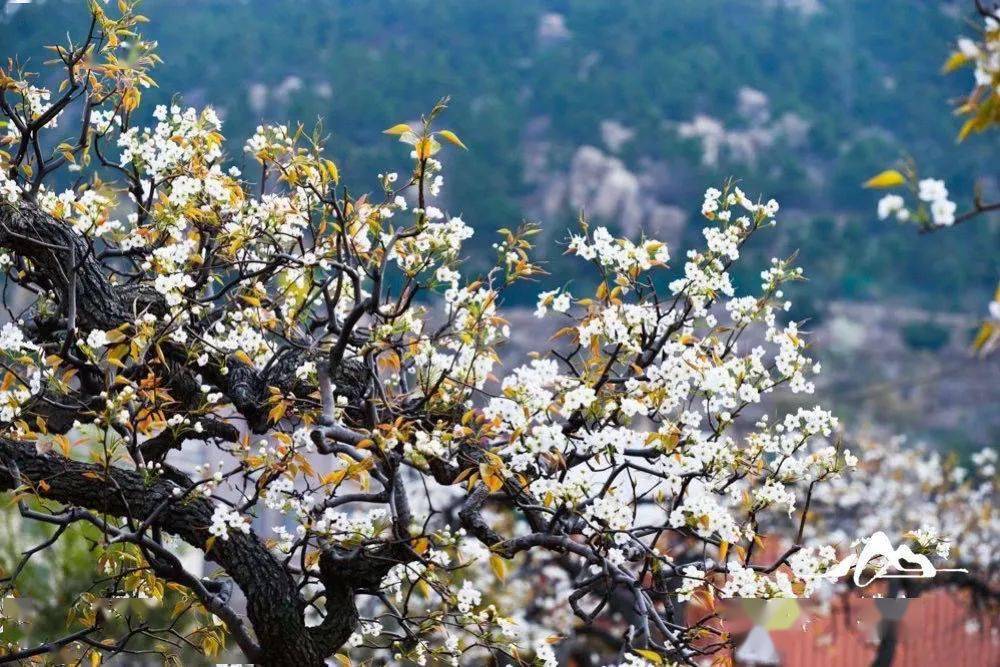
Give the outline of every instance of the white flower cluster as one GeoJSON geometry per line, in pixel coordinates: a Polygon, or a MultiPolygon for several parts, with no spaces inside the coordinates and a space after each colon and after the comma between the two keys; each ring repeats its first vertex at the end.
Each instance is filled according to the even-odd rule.
{"type": "Polygon", "coordinates": [[[242,516],[237,512],[229,509],[221,505],[215,507],[211,520],[211,524],[208,529],[210,534],[216,537],[220,537],[224,540],[228,540],[230,531],[234,529],[246,534],[250,534],[250,523],[248,519],[242,516]]]}
{"type": "Polygon", "coordinates": [[[569,417],[579,410],[587,410],[596,399],[596,392],[590,387],[585,385],[581,385],[563,394],[561,413],[564,417],[569,417]]]}
{"type": "Polygon", "coordinates": [[[887,194],[878,201],[877,208],[877,215],[880,220],[884,220],[894,215],[898,221],[904,222],[910,219],[910,211],[906,208],[904,198],[896,194],[887,194]]]}
{"type": "Polygon", "coordinates": [[[1000,95],[1000,22],[991,16],[985,17],[984,38],[980,43],[968,38],[960,38],[957,43],[958,49],[963,57],[974,62],[974,78],[976,86],[985,88],[995,95],[1000,95]]]}
{"type": "Polygon", "coordinates": [[[354,648],[361,646],[364,642],[366,637],[377,638],[385,631],[382,623],[378,621],[374,621],[362,620],[359,625],[358,629],[347,639],[347,646],[354,648]]]}
{"type": "Polygon", "coordinates": [[[474,230],[460,217],[456,216],[445,219],[444,213],[436,207],[430,206],[424,210],[415,208],[412,213],[425,222],[417,234],[411,237],[398,240],[390,252],[390,257],[406,272],[425,271],[437,266],[441,263],[457,259],[461,250],[463,242],[473,236],[474,230]]]}
{"type": "Polygon", "coordinates": [[[1000,565],[995,546],[1000,538],[1000,514],[996,510],[998,495],[996,470],[997,452],[992,447],[973,454],[970,468],[958,466],[948,457],[919,444],[906,443],[903,438],[873,439],[867,433],[856,437],[857,457],[846,451],[844,456],[855,460],[864,475],[836,476],[815,487],[813,508],[825,520],[807,526],[807,533],[820,533],[833,542],[848,543],[858,536],[869,536],[878,531],[886,532],[895,544],[909,534],[915,550],[931,554],[956,566],[988,572],[1000,565]]]}
{"type": "Polygon", "coordinates": [[[317,535],[330,542],[354,544],[377,538],[390,524],[387,511],[379,507],[363,514],[343,512],[327,507],[315,517],[316,499],[312,493],[295,494],[293,479],[283,475],[271,481],[262,495],[262,500],[267,508],[283,514],[291,514],[295,523],[294,536],[283,526],[274,527],[274,531],[278,538],[278,549],[286,553],[290,551],[296,538],[302,538],[308,535],[317,535]]]}
{"type": "Polygon", "coordinates": [[[457,593],[457,608],[462,613],[468,613],[472,611],[474,607],[480,604],[482,599],[482,593],[478,590],[467,580],[463,584],[461,589],[457,593]]]}
{"type": "Polygon", "coordinates": [[[340,542],[353,542],[375,538],[388,526],[388,512],[384,509],[373,509],[362,515],[351,515],[328,508],[323,511],[321,517],[311,526],[315,533],[327,535],[330,539],[340,542]]]}
{"type": "MultiPolygon", "coordinates": [[[[51,101],[51,91],[47,88],[35,86],[24,81],[14,81],[13,86],[14,94],[19,95],[20,99],[11,106],[22,120],[33,121],[37,119],[48,111],[52,105],[51,101]]],[[[21,140],[21,133],[16,123],[6,122],[3,127],[6,136],[13,144],[21,140]]],[[[60,111],[55,117],[46,124],[46,128],[54,128],[58,126],[59,119],[64,111],[60,111]]]]}
{"type": "Polygon", "coordinates": [[[418,561],[414,563],[401,563],[392,567],[383,579],[381,585],[381,591],[387,595],[394,596],[401,601],[402,597],[404,584],[411,584],[423,578],[428,567],[418,561]]]}
{"type": "Polygon", "coordinates": [[[621,662],[614,666],[610,665],[604,667],[657,667],[657,665],[665,665],[662,660],[657,663],[654,663],[636,654],[625,654],[622,658],[621,662]]]}
{"type": "Polygon", "coordinates": [[[4,202],[16,207],[20,199],[20,189],[16,183],[8,177],[6,168],[0,165],[0,203],[4,202]]]}
{"type": "Polygon", "coordinates": [[[291,507],[289,495],[294,489],[294,484],[293,480],[283,474],[270,482],[265,490],[262,494],[262,499],[268,509],[279,511],[288,511],[291,507]]]}
{"type": "Polygon", "coordinates": [[[206,108],[200,113],[193,108],[183,110],[174,104],[169,110],[161,105],[154,112],[154,116],[159,122],[153,129],[133,127],[119,135],[120,161],[123,166],[134,165],[141,168],[146,176],[154,181],[158,181],[186,167],[198,155],[206,162],[217,160],[222,154],[220,130],[222,123],[212,108],[206,108]]]}
{"type": "MultiPolygon", "coordinates": [[[[928,208],[931,223],[935,226],[943,227],[952,226],[955,222],[956,203],[949,199],[949,193],[944,181],[930,178],[920,180],[917,184],[917,196],[928,208]]],[[[887,194],[880,199],[877,205],[877,214],[880,221],[892,217],[901,222],[909,221],[913,215],[906,205],[904,198],[897,194],[887,194]]]]}
{"type": "Polygon", "coordinates": [[[203,338],[211,349],[229,354],[241,351],[257,364],[263,366],[271,357],[274,351],[273,345],[265,335],[260,325],[261,315],[255,308],[248,307],[240,309],[232,309],[203,334],[203,338]]]}
{"type": "Polygon", "coordinates": [[[925,525],[912,532],[913,538],[922,550],[927,551],[933,551],[939,559],[947,559],[950,553],[951,548],[948,540],[942,537],[936,527],[925,525]]]}
{"type": "Polygon", "coordinates": [[[694,593],[705,584],[705,571],[693,565],[689,565],[682,568],[682,577],[680,586],[676,589],[675,594],[678,600],[682,602],[692,599],[694,593]]]}
{"type": "Polygon", "coordinates": [[[918,185],[918,198],[929,204],[932,219],[934,224],[938,226],[950,226],[954,224],[955,218],[956,204],[948,198],[948,191],[943,181],[934,179],[922,179],[918,185]]]}
{"type": "Polygon", "coordinates": [[[593,311],[582,319],[577,326],[577,334],[581,345],[589,346],[597,339],[601,344],[620,345],[630,352],[639,352],[641,348],[640,332],[659,331],[666,328],[667,324],[666,320],[657,321],[655,310],[640,304],[623,303],[593,311]]]}
{"type": "Polygon", "coordinates": [[[0,423],[11,423],[21,415],[21,407],[28,401],[30,397],[40,389],[40,377],[36,374],[32,379],[32,384],[36,387],[32,388],[25,387],[24,385],[16,384],[7,389],[0,390],[0,423]]]}
{"type": "Polygon", "coordinates": [[[23,330],[15,322],[6,322],[0,329],[0,351],[6,352],[12,355],[18,355],[24,352],[32,351],[36,351],[40,349],[37,345],[26,339],[23,330]]]}
{"type": "Polygon", "coordinates": [[[699,480],[695,480],[689,486],[682,503],[670,513],[669,520],[670,525],[678,528],[686,526],[702,537],[708,538],[716,534],[723,539],[733,544],[741,539],[742,533],[730,511],[716,498],[709,487],[699,480]]]}
{"type": "Polygon", "coordinates": [[[8,321],[0,330],[0,352],[26,364],[23,372],[18,376],[8,370],[5,374],[4,386],[0,391],[0,423],[8,424],[15,421],[21,414],[21,408],[30,398],[42,391],[43,375],[47,370],[43,363],[35,358],[43,349],[27,339],[19,325],[8,321]]]}
{"type": "Polygon", "coordinates": [[[99,329],[93,329],[88,334],[86,341],[87,346],[95,350],[102,348],[108,345],[110,341],[107,332],[99,329]]]}
{"type": "Polygon", "coordinates": [[[723,192],[716,188],[708,188],[705,193],[702,208],[702,214],[709,220],[720,220],[727,223],[731,216],[731,207],[738,204],[749,213],[771,219],[776,215],[780,207],[777,201],[773,199],[764,204],[754,204],[746,194],[738,187],[733,187],[731,192],[724,197],[723,192]]]}
{"type": "Polygon", "coordinates": [[[460,288],[454,287],[445,292],[446,315],[453,323],[453,332],[433,343],[426,337],[415,342],[413,358],[415,375],[422,386],[440,388],[444,398],[451,400],[469,396],[471,388],[482,389],[497,361],[493,347],[508,337],[510,328],[497,314],[497,293],[488,287],[471,285],[460,288]]]}
{"type": "Polygon", "coordinates": [[[625,532],[632,527],[633,517],[631,503],[616,495],[608,495],[597,499],[583,512],[583,517],[590,523],[611,531],[615,531],[614,541],[618,544],[623,544],[629,539],[625,532]]]}
{"type": "Polygon", "coordinates": [[[591,236],[575,235],[570,238],[569,249],[585,260],[594,260],[602,266],[623,275],[646,271],[655,266],[665,265],[669,260],[670,256],[668,248],[663,242],[648,240],[635,244],[626,239],[615,238],[606,227],[598,227],[591,236]]]}
{"type": "Polygon", "coordinates": [[[248,139],[244,146],[244,151],[254,156],[259,160],[272,159],[294,149],[294,141],[285,125],[258,125],[253,136],[248,139]]]}
{"type": "Polygon", "coordinates": [[[107,109],[94,109],[91,113],[90,124],[98,134],[103,135],[109,133],[114,127],[122,125],[122,118],[120,114],[116,112],[116,109],[111,108],[107,109]]]}
{"type": "Polygon", "coordinates": [[[813,393],[815,389],[814,383],[806,379],[806,372],[817,372],[811,359],[802,353],[805,344],[800,337],[796,323],[792,322],[779,332],[776,328],[769,328],[767,332],[767,340],[779,343],[780,349],[775,361],[776,368],[783,377],[790,378],[790,387],[793,392],[797,393],[801,392],[809,394],[813,393]]]}
{"type": "Polygon", "coordinates": [[[594,477],[584,469],[574,468],[559,478],[541,477],[531,483],[530,488],[532,494],[550,503],[563,504],[573,507],[592,494],[595,484],[594,477]]]}
{"type": "Polygon", "coordinates": [[[539,293],[536,309],[534,313],[536,317],[541,318],[545,316],[550,306],[554,312],[565,313],[570,309],[572,301],[572,294],[568,291],[557,289],[555,290],[539,293]]]}
{"type": "Polygon", "coordinates": [[[720,222],[720,228],[706,228],[703,232],[708,243],[708,252],[688,251],[683,276],[670,283],[669,287],[673,294],[684,294],[693,304],[696,314],[704,314],[706,306],[720,294],[732,297],[734,292],[726,267],[728,263],[738,259],[740,245],[753,230],[764,224],[774,224],[774,217],[779,209],[778,203],[773,199],[764,204],[754,204],[740,188],[734,186],[731,192],[724,193],[716,188],[710,188],[706,191],[702,211],[706,219],[720,222]],[[738,205],[749,214],[732,219],[733,209],[738,205]]]}
{"type": "Polygon", "coordinates": [[[86,189],[79,193],[72,189],[68,189],[58,194],[43,187],[39,192],[38,201],[40,208],[56,217],[69,222],[77,233],[88,236],[105,236],[110,239],[114,233],[123,231],[124,226],[120,221],[111,217],[110,210],[113,202],[110,198],[94,189],[86,189]]]}
{"type": "Polygon", "coordinates": [[[447,458],[449,449],[440,432],[436,431],[429,434],[418,430],[414,434],[414,440],[404,444],[404,458],[418,465],[426,466],[428,458],[447,458]]]}

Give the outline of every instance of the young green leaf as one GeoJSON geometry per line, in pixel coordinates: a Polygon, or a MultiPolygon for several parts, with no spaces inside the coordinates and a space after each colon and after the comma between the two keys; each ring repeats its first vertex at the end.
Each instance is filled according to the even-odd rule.
{"type": "Polygon", "coordinates": [[[890,169],[882,172],[873,177],[864,183],[862,187],[869,188],[890,188],[905,184],[906,180],[902,173],[894,169],[890,169]]]}
{"type": "Polygon", "coordinates": [[[395,135],[401,135],[407,132],[413,132],[409,125],[401,123],[389,128],[383,131],[384,134],[395,135]]]}
{"type": "Polygon", "coordinates": [[[449,130],[441,130],[438,134],[445,139],[451,143],[457,145],[463,149],[468,150],[467,146],[465,145],[455,133],[449,130]]]}

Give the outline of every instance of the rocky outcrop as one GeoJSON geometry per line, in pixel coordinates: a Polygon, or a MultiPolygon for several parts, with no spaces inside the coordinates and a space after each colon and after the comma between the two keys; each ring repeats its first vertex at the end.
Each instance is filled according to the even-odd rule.
{"type": "MultiPolygon", "coordinates": [[[[641,163],[641,168],[633,172],[621,159],[596,146],[585,145],[563,154],[548,138],[548,119],[540,118],[529,123],[522,148],[525,181],[534,187],[534,193],[523,202],[532,217],[543,220],[557,219],[569,212],[583,212],[589,219],[614,227],[619,233],[632,237],[644,234],[657,237],[671,244],[679,241],[688,217],[685,210],[661,201],[657,194],[666,170],[663,165],[647,160],[641,163]]],[[[609,150],[618,150],[634,136],[632,130],[614,121],[606,121],[601,125],[602,137],[609,150]]]]}

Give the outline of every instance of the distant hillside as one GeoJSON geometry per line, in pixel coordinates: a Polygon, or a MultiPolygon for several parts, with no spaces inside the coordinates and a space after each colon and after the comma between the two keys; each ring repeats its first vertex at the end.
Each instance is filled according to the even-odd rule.
{"type": "MultiPolygon", "coordinates": [[[[997,135],[975,137],[955,152],[956,120],[949,114],[949,100],[967,88],[966,74],[939,75],[950,44],[971,16],[971,2],[815,0],[646,1],[555,0],[496,3],[438,0],[224,2],[205,0],[153,1],[145,7],[166,64],[157,72],[161,88],[146,95],[151,103],[179,93],[186,104],[214,104],[224,115],[230,141],[242,141],[260,120],[323,120],[340,163],[355,191],[372,188],[375,173],[403,166],[403,151],[379,132],[387,126],[416,116],[446,94],[454,98],[446,120],[472,148],[468,153],[448,152],[447,204],[477,227],[482,248],[491,241],[487,230],[531,218],[542,221],[552,239],[560,239],[581,207],[632,232],[647,231],[678,241],[698,238],[697,210],[704,187],[729,175],[741,176],[748,190],[775,196],[786,208],[784,229],[751,251],[763,257],[799,249],[810,277],[808,312],[820,312],[816,302],[836,297],[907,302],[940,309],[981,310],[997,280],[1000,220],[983,220],[929,240],[874,219],[874,196],[858,184],[907,150],[927,172],[947,179],[960,202],[967,202],[974,173],[995,177],[985,185],[996,191],[997,135]]],[[[2,52],[43,61],[41,46],[61,40],[67,29],[82,30],[82,1],[37,1],[28,5],[9,6],[0,28],[2,52]]]]}

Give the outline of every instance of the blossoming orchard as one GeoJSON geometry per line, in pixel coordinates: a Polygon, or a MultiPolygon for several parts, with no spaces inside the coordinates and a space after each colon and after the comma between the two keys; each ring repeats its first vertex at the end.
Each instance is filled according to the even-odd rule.
{"type": "MultiPolygon", "coordinates": [[[[95,2],[84,39],[51,49],[63,83],[49,91],[13,59],[0,70],[0,240],[7,319],[0,332],[0,485],[25,522],[49,527],[2,576],[4,631],[32,622],[21,606],[21,575],[71,533],[87,535],[92,565],[83,575],[93,583],[67,605],[64,629],[38,644],[5,639],[0,660],[101,661],[136,653],[179,664],[182,651],[235,655],[265,665],[358,664],[369,657],[395,664],[563,664],[566,653],[584,647],[608,665],[700,664],[731,644],[717,599],[809,597],[823,592],[823,574],[876,529],[934,560],[989,574],[993,566],[995,457],[987,450],[970,474],[938,458],[891,472],[887,449],[845,446],[837,418],[811,399],[820,367],[810,358],[806,334],[787,314],[786,284],[804,277],[791,259],[774,258],[747,293],[737,293],[728,273],[748,241],[776,224],[780,205],[728,181],[706,190],[702,204],[704,246],[684,251],[653,239],[628,240],[581,221],[564,246],[597,288],[559,287],[531,257],[535,226],[499,230],[492,267],[478,276],[464,271],[463,245],[473,228],[437,203],[447,181],[440,155],[466,146],[444,126],[441,103],[418,122],[388,128],[406,170],[379,174],[365,196],[347,191],[319,133],[298,126],[262,125],[242,148],[225,145],[221,119],[210,109],[156,106],[149,128],[133,122],[159,58],[137,31],[145,19],[125,0],[116,11],[95,2]],[[538,284],[537,316],[554,319],[559,332],[520,366],[499,363],[509,328],[501,310],[505,294],[522,283],[538,284]],[[908,485],[941,488],[924,512],[906,514],[908,485]],[[119,603],[133,598],[157,602],[157,615],[119,603]],[[779,410],[776,395],[785,395],[808,407],[779,410]],[[187,465],[182,454],[194,448],[207,463],[187,465]],[[205,567],[192,568],[190,554],[201,554],[205,567]],[[243,155],[253,170],[230,166],[243,155]]],[[[936,221],[945,219],[943,185],[922,183],[936,221]]],[[[886,217],[906,209],[883,201],[886,217]]]]}

